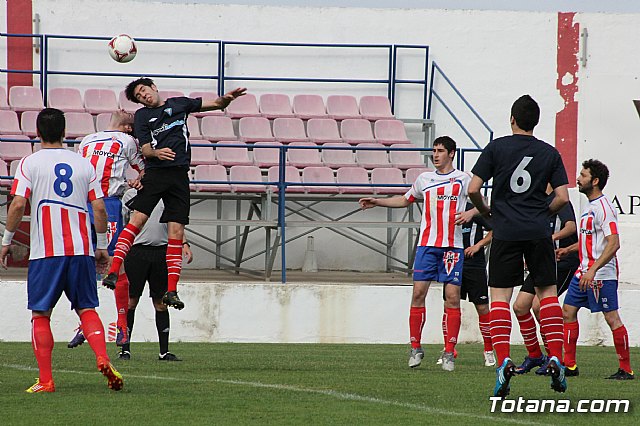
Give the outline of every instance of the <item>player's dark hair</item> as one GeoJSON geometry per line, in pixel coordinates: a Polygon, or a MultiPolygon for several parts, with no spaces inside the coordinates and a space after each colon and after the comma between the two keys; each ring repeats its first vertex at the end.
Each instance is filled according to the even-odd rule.
{"type": "Polygon", "coordinates": [[[592,180],[597,177],[599,181],[598,184],[599,189],[602,190],[604,189],[608,180],[609,175],[609,171],[607,166],[599,160],[594,159],[590,159],[582,162],[582,167],[589,170],[592,178],[592,180]]]}
{"type": "Polygon", "coordinates": [[[448,153],[455,152],[457,148],[456,142],[450,137],[448,136],[440,136],[434,140],[433,144],[434,148],[437,145],[441,145],[446,149],[448,153]]]}
{"type": "Polygon", "coordinates": [[[66,123],[64,113],[60,110],[53,108],[44,108],[38,115],[36,121],[36,126],[42,142],[55,143],[64,140],[64,135],[66,123]]]}
{"type": "Polygon", "coordinates": [[[125,91],[126,98],[132,102],[137,103],[141,103],[135,98],[134,91],[138,85],[142,85],[150,87],[155,84],[151,78],[142,77],[131,82],[126,86],[125,91]]]}
{"type": "Polygon", "coordinates": [[[514,119],[518,127],[524,131],[528,132],[533,130],[535,126],[539,123],[540,113],[540,108],[534,99],[529,95],[523,95],[514,102],[511,109],[511,115],[514,119]]]}

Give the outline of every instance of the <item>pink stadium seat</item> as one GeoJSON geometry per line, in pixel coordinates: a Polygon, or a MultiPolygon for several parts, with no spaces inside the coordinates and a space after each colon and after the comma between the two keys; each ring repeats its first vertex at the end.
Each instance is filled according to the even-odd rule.
{"type": "MultiPolygon", "coordinates": [[[[302,183],[301,179],[300,172],[297,167],[291,166],[285,166],[285,181],[289,183],[302,183]]],[[[279,181],[279,166],[271,166],[268,171],[268,182],[275,182],[279,181]]],[[[284,192],[295,193],[305,193],[305,186],[287,186],[286,191],[284,192]]],[[[271,186],[272,192],[278,192],[279,190],[277,186],[271,186]]]]}
{"type": "MultiPolygon", "coordinates": [[[[425,162],[419,151],[390,151],[389,155],[391,166],[401,169],[418,168],[425,167],[425,162]]],[[[390,146],[393,148],[416,148],[416,146],[412,144],[395,144],[390,146]]]]}
{"type": "MultiPolygon", "coordinates": [[[[382,150],[356,150],[356,161],[359,166],[369,169],[387,167],[391,167],[388,158],[387,152],[382,150]]],[[[358,145],[358,148],[384,148],[383,144],[373,143],[365,143],[358,145]]]]}
{"type": "Polygon", "coordinates": [[[23,134],[33,138],[37,137],[36,122],[37,116],[39,113],[39,111],[24,111],[21,115],[21,128],[23,134]]]}
{"type": "Polygon", "coordinates": [[[201,133],[200,129],[200,125],[197,118],[194,116],[188,116],[187,119],[187,126],[189,133],[189,139],[193,139],[198,140],[204,139],[203,135],[201,133]]]}
{"type": "MultiPolygon", "coordinates": [[[[401,170],[396,168],[374,168],[371,173],[371,184],[406,184],[401,170]]],[[[408,187],[373,187],[376,194],[402,194],[407,193],[408,187]]]]}
{"type": "Polygon", "coordinates": [[[114,91],[109,89],[86,89],[84,96],[84,103],[86,111],[92,114],[110,113],[116,111],[118,108],[118,102],[114,91]]]}
{"type": "Polygon", "coordinates": [[[305,167],[302,172],[302,183],[313,183],[318,184],[322,183],[327,184],[333,184],[333,186],[329,185],[325,186],[306,186],[307,193],[314,193],[335,194],[339,192],[339,188],[335,184],[335,178],[333,172],[333,170],[328,167],[305,167]]]}
{"type": "Polygon", "coordinates": [[[124,91],[120,91],[118,100],[119,104],[119,107],[124,110],[128,112],[133,113],[137,110],[143,107],[143,105],[141,104],[130,101],[127,99],[124,91]]]}
{"type": "Polygon", "coordinates": [[[238,138],[235,134],[232,121],[229,117],[219,116],[206,116],[202,118],[201,127],[201,132],[203,137],[212,141],[229,140],[235,140],[238,138]]]}
{"type": "Polygon", "coordinates": [[[341,122],[341,132],[344,142],[352,144],[369,143],[375,142],[371,128],[371,125],[369,121],[364,119],[346,119],[341,122]]]}
{"type": "MultiPolygon", "coordinates": [[[[23,142],[12,142],[2,141],[0,144],[0,158],[8,163],[15,160],[18,160],[33,153],[31,143],[23,142]]],[[[29,142],[29,137],[22,135],[0,135],[0,138],[5,139],[21,139],[29,142]]]]}
{"type": "Polygon", "coordinates": [[[184,97],[184,92],[176,90],[159,90],[159,94],[161,99],[165,101],[169,98],[176,97],[184,97]]]}
{"type": "Polygon", "coordinates": [[[273,132],[275,139],[283,143],[300,142],[308,141],[305,131],[303,121],[298,118],[276,118],[273,122],[273,132]]]}
{"type": "Polygon", "coordinates": [[[327,118],[326,110],[323,99],[320,95],[295,95],[293,99],[293,111],[296,117],[307,120],[317,118],[327,118]]]}
{"type": "Polygon", "coordinates": [[[360,113],[364,119],[373,121],[383,119],[389,119],[394,117],[391,111],[390,103],[388,98],[384,96],[363,96],[360,100],[360,113]]]}
{"type": "Polygon", "coordinates": [[[102,131],[107,130],[110,126],[111,117],[112,113],[108,113],[104,112],[106,113],[101,113],[97,115],[96,120],[96,130],[98,131],[102,131]]]}
{"type": "Polygon", "coordinates": [[[9,110],[10,108],[7,100],[7,96],[6,89],[2,86],[0,86],[0,110],[9,110]]]}
{"type": "Polygon", "coordinates": [[[419,175],[425,172],[432,171],[434,170],[432,169],[424,167],[420,168],[413,168],[407,169],[405,175],[406,179],[406,183],[407,183],[412,185],[416,180],[419,175]]]}
{"type": "Polygon", "coordinates": [[[256,97],[252,94],[246,94],[238,98],[233,101],[226,109],[226,115],[232,118],[253,117],[260,117],[261,115],[259,112],[258,106],[256,101],[256,97]]]}
{"type": "Polygon", "coordinates": [[[263,185],[256,184],[256,182],[263,182],[263,181],[260,169],[256,166],[231,166],[229,173],[229,182],[254,182],[249,184],[231,184],[232,191],[238,193],[261,193],[266,192],[266,187],[263,185]]]}
{"type": "Polygon", "coordinates": [[[271,167],[279,164],[279,157],[280,153],[278,148],[258,148],[257,146],[269,145],[272,146],[276,145],[280,146],[283,145],[279,142],[256,142],[253,151],[254,165],[263,168],[271,167]]]}
{"type": "MultiPolygon", "coordinates": [[[[217,164],[215,152],[214,147],[198,146],[192,146],[191,151],[191,165],[195,166],[202,165],[213,165],[217,164]]],[[[192,143],[199,144],[203,144],[210,143],[207,141],[197,140],[193,140],[192,143]]]]}
{"type": "Polygon", "coordinates": [[[14,86],[10,88],[9,95],[9,104],[12,110],[18,112],[30,110],[39,111],[44,108],[43,97],[39,87],[27,86],[14,86]]]}
{"type": "Polygon", "coordinates": [[[276,141],[272,134],[269,120],[263,117],[244,117],[239,120],[239,131],[240,139],[245,142],[268,141],[276,141]]]}
{"type": "Polygon", "coordinates": [[[95,132],[95,128],[93,118],[89,113],[70,112],[65,114],[66,124],[66,138],[71,138],[82,137],[95,132]]]}
{"type": "Polygon", "coordinates": [[[271,119],[278,118],[290,118],[294,117],[291,106],[290,100],[288,96],[283,94],[264,94],[260,96],[259,109],[263,117],[271,119]]]}
{"type": "Polygon", "coordinates": [[[49,90],[48,101],[49,107],[56,108],[66,112],[85,112],[85,110],[81,94],[79,90],[75,88],[55,88],[49,90]]]}
{"type": "MultiPolygon", "coordinates": [[[[203,102],[209,100],[213,101],[219,97],[219,96],[216,92],[197,91],[189,93],[189,98],[202,98],[203,102]]],[[[213,111],[200,112],[192,113],[197,117],[202,117],[212,115],[224,115],[224,112],[221,110],[211,110],[213,111]]]]}
{"type": "Polygon", "coordinates": [[[310,119],[307,123],[307,131],[310,141],[320,144],[325,143],[335,143],[342,142],[342,139],[339,134],[337,122],[332,119],[310,119]]]}
{"type": "Polygon", "coordinates": [[[0,110],[0,133],[7,135],[21,135],[22,133],[18,120],[17,112],[8,110],[0,110]]]}
{"type": "Polygon", "coordinates": [[[361,118],[358,108],[357,102],[355,97],[346,95],[332,95],[327,97],[327,112],[330,118],[338,120],[361,118]]]}
{"type": "MultiPolygon", "coordinates": [[[[15,160],[16,161],[12,161],[10,165],[9,174],[11,176],[15,176],[16,172],[17,169],[19,165],[19,161],[15,160]]],[[[10,182],[13,183],[13,181],[10,182]]]]}
{"type": "Polygon", "coordinates": [[[374,125],[374,129],[375,137],[378,142],[386,145],[399,144],[403,143],[407,144],[411,142],[407,137],[404,124],[401,120],[377,120],[374,125]]]}
{"type": "Polygon", "coordinates": [[[239,145],[244,145],[244,142],[232,141],[219,141],[216,150],[216,157],[218,164],[225,166],[235,166],[239,165],[246,166],[253,165],[253,163],[249,157],[248,148],[244,147],[233,147],[223,146],[230,144],[239,145]]]}
{"type": "MultiPolygon", "coordinates": [[[[288,149],[288,164],[293,166],[302,168],[312,166],[323,166],[319,149],[288,149]]],[[[294,142],[289,145],[290,147],[301,146],[318,147],[314,142],[294,142]]]]}
{"type": "Polygon", "coordinates": [[[370,183],[367,170],[361,167],[344,167],[337,170],[336,178],[339,188],[340,193],[359,193],[369,194],[374,192],[370,186],[339,186],[342,184],[368,184],[370,183]]]}
{"type": "MultiPolygon", "coordinates": [[[[0,159],[0,176],[10,176],[6,161],[0,159]]],[[[12,183],[12,179],[1,179],[0,182],[0,186],[3,187],[10,187],[12,183]]]]}
{"type": "MultiPolygon", "coordinates": [[[[218,165],[199,165],[195,167],[194,180],[197,181],[213,181],[228,182],[227,172],[224,166],[218,165]]],[[[195,185],[197,191],[208,192],[230,192],[231,188],[228,183],[212,184],[206,184],[198,183],[195,185]]]]}
{"type": "Polygon", "coordinates": [[[325,166],[335,169],[342,167],[351,167],[356,166],[354,155],[352,150],[337,150],[325,149],[329,147],[344,147],[342,148],[350,147],[350,145],[346,143],[328,143],[322,145],[323,148],[322,153],[323,161],[325,166]]]}

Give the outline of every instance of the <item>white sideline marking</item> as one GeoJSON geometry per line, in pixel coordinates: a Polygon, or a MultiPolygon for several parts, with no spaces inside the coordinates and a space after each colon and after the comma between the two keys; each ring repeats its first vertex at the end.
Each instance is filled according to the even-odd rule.
{"type": "MultiPolygon", "coordinates": [[[[425,405],[409,403],[366,396],[350,393],[340,392],[332,390],[313,389],[281,384],[271,384],[238,380],[216,379],[186,379],[174,377],[125,374],[125,378],[147,379],[152,380],[209,383],[218,383],[260,388],[280,390],[329,396],[337,399],[372,403],[416,410],[427,413],[440,415],[469,418],[514,424],[541,426],[552,426],[548,424],[523,420],[518,420],[511,418],[505,418],[452,411],[431,407],[425,405]]],[[[26,371],[39,371],[34,367],[11,364],[0,364],[3,367],[26,371]]],[[[96,373],[82,371],[54,369],[53,372],[83,375],[96,375],[96,373]]]]}

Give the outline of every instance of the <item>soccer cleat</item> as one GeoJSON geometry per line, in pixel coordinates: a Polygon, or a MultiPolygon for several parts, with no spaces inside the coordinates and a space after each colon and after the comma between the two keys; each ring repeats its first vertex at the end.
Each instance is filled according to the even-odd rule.
{"type": "Polygon", "coordinates": [[[86,340],[83,334],[82,328],[78,327],[75,331],[76,331],[76,335],[70,340],[68,344],[68,348],[74,348],[83,344],[86,340]]]}
{"type": "Polygon", "coordinates": [[[574,377],[579,376],[579,370],[576,364],[573,368],[569,367],[566,367],[565,372],[565,377],[574,377]]]}
{"type": "Polygon", "coordinates": [[[605,379],[618,380],[634,380],[635,377],[633,371],[632,372],[628,372],[620,368],[617,372],[610,376],[605,379]]]}
{"type": "Polygon", "coordinates": [[[118,280],[118,275],[117,273],[111,272],[102,280],[102,285],[108,288],[109,289],[114,290],[116,286],[117,278],[118,280]]]}
{"type": "Polygon", "coordinates": [[[547,371],[550,359],[547,355],[546,360],[546,362],[535,371],[536,376],[537,375],[544,376],[548,375],[548,371],[547,371]]]}
{"type": "Polygon", "coordinates": [[[129,351],[122,351],[118,353],[118,359],[121,360],[127,360],[127,361],[131,359],[131,355],[129,351]]]}
{"type": "Polygon", "coordinates": [[[172,291],[170,292],[166,292],[163,297],[162,299],[162,303],[166,305],[174,308],[178,310],[180,310],[184,308],[184,304],[179,298],[176,291],[172,291]]]}
{"type": "Polygon", "coordinates": [[[422,360],[424,357],[424,353],[423,348],[419,347],[417,348],[412,348],[410,353],[410,357],[408,363],[409,367],[413,368],[417,367],[421,364],[422,360]]]}
{"type": "Polygon", "coordinates": [[[36,383],[26,390],[25,392],[30,393],[34,393],[49,392],[47,393],[55,392],[55,385],[52,379],[51,381],[45,383],[41,383],[38,378],[37,380],[36,378],[36,383]]]}
{"type": "Polygon", "coordinates": [[[119,326],[117,326],[117,328],[116,345],[120,347],[125,345],[125,344],[129,343],[128,328],[119,326]]]}
{"type": "Polygon", "coordinates": [[[164,353],[166,354],[159,354],[158,360],[161,361],[183,361],[180,359],[175,355],[169,352],[164,353]]]}
{"type": "Polygon", "coordinates": [[[485,360],[484,364],[486,367],[490,367],[495,366],[496,362],[495,356],[493,351],[484,351],[484,360],[485,360]]]}
{"type": "Polygon", "coordinates": [[[509,383],[511,379],[515,374],[515,365],[510,358],[506,357],[501,366],[496,369],[496,383],[494,389],[494,396],[504,398],[509,395],[510,391],[510,387],[509,383]]]}
{"type": "Polygon", "coordinates": [[[554,356],[550,358],[548,367],[547,371],[551,378],[551,387],[554,391],[562,393],[566,391],[567,387],[567,382],[565,376],[565,368],[560,362],[557,357],[554,356]]]}
{"type": "MultiPolygon", "coordinates": [[[[443,348],[436,362],[436,365],[442,365],[443,359],[442,359],[444,352],[445,354],[445,349],[443,348]]],[[[458,353],[456,349],[454,347],[453,355],[454,353],[454,359],[457,359],[458,355],[458,353]]]]}
{"type": "Polygon", "coordinates": [[[522,364],[516,368],[515,373],[518,374],[525,374],[532,370],[533,368],[541,366],[547,363],[547,358],[545,354],[537,358],[526,356],[522,364]]]}
{"type": "Polygon", "coordinates": [[[455,360],[454,353],[452,352],[444,352],[442,355],[442,369],[446,371],[454,371],[455,367],[455,360]]]}
{"type": "Polygon", "coordinates": [[[101,357],[100,357],[97,364],[99,371],[107,378],[108,382],[108,388],[117,391],[121,390],[123,387],[123,378],[121,374],[116,370],[110,362],[101,357]]]}

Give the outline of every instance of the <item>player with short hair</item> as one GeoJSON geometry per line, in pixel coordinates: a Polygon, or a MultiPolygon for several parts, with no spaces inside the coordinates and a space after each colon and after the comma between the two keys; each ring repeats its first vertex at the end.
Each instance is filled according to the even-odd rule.
{"type": "Polygon", "coordinates": [[[566,380],[561,362],[563,338],[562,310],[557,299],[555,253],[548,222],[549,215],[558,212],[569,200],[567,188],[568,181],[561,157],[555,148],[533,136],[533,130],[539,121],[540,109],[536,102],[527,94],[514,101],[511,110],[511,126],[513,134],[493,140],[486,146],[472,170],[473,176],[469,189],[469,197],[482,215],[492,218],[493,234],[489,263],[489,286],[491,290],[491,335],[499,366],[496,371],[495,396],[504,397],[510,392],[510,379],[515,373],[515,366],[510,357],[511,312],[510,303],[514,287],[521,284],[525,259],[541,306],[541,331],[545,336],[552,356],[549,365],[552,389],[561,392],[566,391],[566,380]],[[486,205],[481,194],[481,187],[493,177],[491,208],[486,205]],[[548,183],[552,186],[555,196],[550,205],[547,201],[546,190],[548,183]]]}
{"type": "Polygon", "coordinates": [[[447,337],[443,356],[442,368],[447,371],[453,371],[455,367],[454,352],[458,337],[461,319],[460,302],[460,289],[464,256],[462,229],[459,225],[470,220],[477,210],[465,212],[470,175],[453,167],[453,161],[456,151],[456,142],[448,136],[440,136],[433,141],[433,161],[436,171],[425,172],[420,175],[406,194],[387,198],[363,198],[358,201],[364,210],[376,206],[398,208],[405,207],[419,199],[424,199],[424,215],[422,219],[414,266],[413,278],[414,282],[409,321],[411,348],[409,367],[419,367],[424,356],[424,352],[421,346],[421,337],[426,318],[425,298],[432,282],[440,282],[444,284],[447,337]]]}
{"type": "Polygon", "coordinates": [[[602,192],[609,178],[609,171],[606,165],[598,160],[590,159],[582,163],[582,169],[577,179],[578,190],[587,196],[589,204],[581,216],[578,242],[569,247],[558,249],[557,254],[559,259],[572,252],[579,251],[580,265],[570,284],[563,306],[564,324],[565,356],[564,360],[568,376],[578,376],[579,372],[576,362],[576,346],[579,333],[578,310],[583,307],[589,308],[592,313],[602,312],[607,323],[612,331],[614,344],[619,360],[619,371],[606,378],[617,380],[634,380],[634,373],[630,365],[629,342],[628,333],[618,313],[619,306],[617,293],[619,269],[616,254],[620,246],[617,222],[617,214],[610,201],[602,192]]]}
{"type": "Polygon", "coordinates": [[[164,201],[165,209],[160,221],[168,224],[168,242],[166,256],[168,275],[168,291],[163,297],[163,303],[178,309],[184,308],[184,303],[178,298],[177,287],[182,265],[182,244],[185,225],[189,223],[190,199],[189,178],[188,174],[191,158],[191,150],[187,125],[187,118],[190,113],[226,108],[233,100],[245,94],[246,88],[238,88],[212,101],[199,98],[176,97],[162,100],[152,79],[140,78],[129,83],[125,91],[127,98],[133,102],[140,103],[145,106],[135,112],[134,131],[147,161],[141,189],[136,197],[129,201],[129,207],[135,210],[119,237],[109,273],[103,281],[103,285],[113,288],[117,280],[119,270],[134,241],[160,199],[164,201]]]}
{"type": "Polygon", "coordinates": [[[39,379],[26,393],[55,392],[55,386],[52,373],[51,357],[54,343],[50,325],[50,318],[52,311],[63,292],[71,302],[71,308],[76,310],[88,341],[95,354],[98,370],[107,378],[109,389],[120,390],[123,386],[123,378],[112,366],[106,351],[104,327],[95,309],[99,304],[95,282],[97,262],[100,269],[106,269],[108,263],[106,211],[104,206],[102,189],[94,169],[88,161],[62,146],[65,128],[65,119],[62,111],[47,107],[39,113],[36,120],[37,133],[42,143],[42,150],[21,159],[14,178],[11,193],[14,197],[9,208],[0,254],[0,260],[5,270],[11,250],[11,240],[22,218],[28,199],[31,205],[30,256],[27,283],[28,309],[32,311],[32,343],[39,370],[39,379]],[[95,253],[89,238],[90,221],[87,209],[87,199],[91,202],[94,214],[97,243],[95,253]]]}

